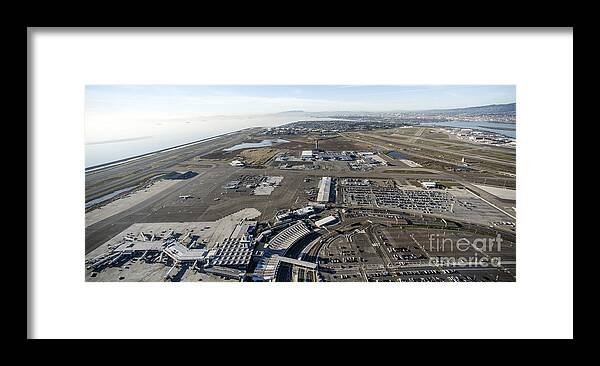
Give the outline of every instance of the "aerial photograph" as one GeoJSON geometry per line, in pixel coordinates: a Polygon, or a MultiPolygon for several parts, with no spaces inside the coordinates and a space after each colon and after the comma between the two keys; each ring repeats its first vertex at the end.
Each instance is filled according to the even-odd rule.
{"type": "Polygon", "coordinates": [[[89,85],[85,86],[85,176],[85,256],[82,260],[86,282],[516,282],[516,85],[89,85]]]}

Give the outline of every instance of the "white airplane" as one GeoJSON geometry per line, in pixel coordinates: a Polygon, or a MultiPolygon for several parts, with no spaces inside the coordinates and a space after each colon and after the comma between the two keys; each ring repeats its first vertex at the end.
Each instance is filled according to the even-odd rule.
{"type": "Polygon", "coordinates": [[[191,195],[180,195],[179,198],[181,198],[185,200],[186,199],[191,198],[191,195]]]}

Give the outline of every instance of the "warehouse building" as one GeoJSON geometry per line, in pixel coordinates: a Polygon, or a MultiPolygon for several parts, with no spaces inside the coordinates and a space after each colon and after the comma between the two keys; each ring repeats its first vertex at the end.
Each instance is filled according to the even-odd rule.
{"type": "Polygon", "coordinates": [[[328,202],[330,201],[331,191],[331,184],[332,182],[331,177],[322,177],[319,186],[319,191],[317,197],[317,202],[328,202]]]}
{"type": "Polygon", "coordinates": [[[314,154],[315,154],[313,150],[305,150],[301,152],[301,159],[310,159],[314,158],[314,154]]]}
{"type": "Polygon", "coordinates": [[[425,181],[421,183],[422,187],[428,189],[437,188],[438,186],[437,182],[431,181],[425,181]]]}
{"type": "Polygon", "coordinates": [[[315,222],[315,225],[320,228],[321,227],[328,225],[330,225],[335,223],[338,221],[337,217],[333,216],[328,216],[315,222]]]}

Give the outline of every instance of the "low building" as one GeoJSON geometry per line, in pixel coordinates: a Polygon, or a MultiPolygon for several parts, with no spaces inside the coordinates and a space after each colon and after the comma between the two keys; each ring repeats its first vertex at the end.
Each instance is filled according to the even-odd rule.
{"type": "Polygon", "coordinates": [[[328,216],[315,222],[315,225],[318,227],[322,227],[324,226],[333,224],[337,222],[338,220],[339,219],[335,216],[328,216]]]}
{"type": "Polygon", "coordinates": [[[245,269],[251,259],[253,248],[253,235],[256,229],[257,221],[253,220],[243,220],[238,223],[230,234],[220,242],[215,243],[215,244],[208,254],[211,266],[218,266],[245,269]]]}
{"type": "Polygon", "coordinates": [[[313,150],[304,150],[303,152],[302,150],[301,157],[303,159],[312,159],[314,157],[314,153],[313,150]]]}
{"type": "Polygon", "coordinates": [[[276,215],[277,222],[278,221],[282,221],[291,217],[291,213],[290,212],[286,212],[276,215]]]}
{"type": "Polygon", "coordinates": [[[319,191],[317,197],[317,202],[330,202],[331,190],[332,181],[331,177],[322,177],[322,178],[319,185],[319,191]]]}
{"type": "Polygon", "coordinates": [[[378,155],[377,155],[374,154],[369,157],[372,161],[372,164],[379,164],[385,166],[387,166],[387,162],[381,157],[378,155]]]}
{"type": "Polygon", "coordinates": [[[294,211],[293,212],[295,215],[300,217],[315,213],[314,207],[310,206],[306,206],[308,207],[301,208],[294,211]]]}
{"type": "Polygon", "coordinates": [[[438,186],[437,182],[429,181],[424,181],[426,182],[421,182],[422,187],[428,189],[435,188],[439,187],[438,186]]]}
{"type": "Polygon", "coordinates": [[[235,160],[231,162],[230,165],[236,167],[243,167],[245,165],[242,161],[238,160],[235,160]]]}

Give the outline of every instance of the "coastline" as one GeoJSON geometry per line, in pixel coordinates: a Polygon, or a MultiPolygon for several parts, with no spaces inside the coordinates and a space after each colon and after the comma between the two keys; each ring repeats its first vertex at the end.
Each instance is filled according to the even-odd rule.
{"type": "Polygon", "coordinates": [[[118,165],[145,157],[155,154],[169,151],[185,147],[199,143],[204,142],[210,141],[218,138],[241,132],[245,130],[252,129],[250,128],[246,128],[238,130],[224,133],[194,141],[165,148],[144,153],[100,164],[98,164],[85,168],[85,174],[105,168],[118,165]]]}

